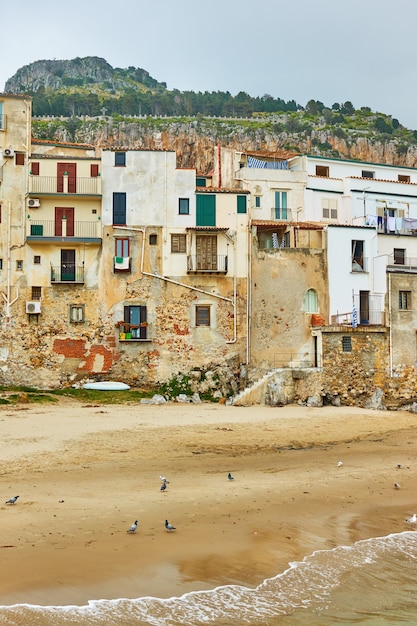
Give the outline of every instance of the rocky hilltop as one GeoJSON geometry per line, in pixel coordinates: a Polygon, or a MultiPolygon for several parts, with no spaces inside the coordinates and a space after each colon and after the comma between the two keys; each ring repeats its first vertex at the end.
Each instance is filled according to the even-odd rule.
{"type": "Polygon", "coordinates": [[[140,68],[130,67],[126,69],[114,68],[103,58],[93,56],[68,60],[40,60],[22,67],[5,84],[5,93],[35,93],[43,89],[60,90],[67,87],[83,86],[91,90],[98,86],[109,91],[125,90],[131,88],[166,88],[166,83],[160,83],[151,77],[147,71],[140,68]]]}
{"type": "Polygon", "coordinates": [[[412,167],[417,167],[417,132],[404,127],[390,115],[372,111],[368,106],[357,110],[348,102],[327,107],[322,102],[311,100],[303,107],[292,101],[286,102],[268,95],[254,98],[242,92],[233,97],[229,92],[196,93],[167,90],[166,83],[157,81],[141,68],[113,68],[106,60],[99,57],[86,57],[69,60],[41,60],[21,68],[6,82],[5,91],[9,93],[27,93],[33,97],[33,133],[36,138],[57,141],[71,141],[129,149],[163,149],[177,151],[178,167],[194,167],[201,173],[208,173],[213,168],[214,148],[219,144],[242,150],[263,150],[268,152],[282,149],[324,156],[412,167]]]}

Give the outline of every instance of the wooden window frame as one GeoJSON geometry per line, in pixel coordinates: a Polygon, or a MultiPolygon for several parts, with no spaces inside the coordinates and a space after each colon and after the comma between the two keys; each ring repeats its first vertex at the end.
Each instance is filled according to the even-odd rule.
{"type": "Polygon", "coordinates": [[[411,295],[412,295],[410,290],[399,290],[399,298],[398,296],[399,310],[402,311],[410,311],[411,309],[411,299],[412,301],[411,295]]]}
{"type": "Polygon", "coordinates": [[[174,234],[171,234],[171,253],[176,254],[182,253],[186,253],[186,234],[182,233],[178,233],[174,234]]]}
{"type": "Polygon", "coordinates": [[[202,326],[207,327],[211,327],[211,316],[210,305],[195,305],[195,324],[197,328],[202,326]]]}

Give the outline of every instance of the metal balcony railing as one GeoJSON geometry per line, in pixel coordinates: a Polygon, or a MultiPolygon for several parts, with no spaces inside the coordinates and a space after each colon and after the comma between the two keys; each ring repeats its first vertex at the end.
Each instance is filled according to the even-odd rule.
{"type": "Polygon", "coordinates": [[[388,265],[394,265],[400,268],[408,269],[417,268],[417,258],[414,258],[397,254],[392,254],[388,256],[388,265]]]}
{"type": "Polygon", "coordinates": [[[75,177],[65,176],[61,177],[53,176],[43,176],[31,175],[29,178],[29,193],[34,194],[44,194],[101,195],[101,177],[75,177]]]}
{"type": "Polygon", "coordinates": [[[75,221],[69,228],[67,224],[61,225],[64,220],[57,222],[54,220],[31,220],[27,220],[27,237],[34,238],[40,240],[43,238],[51,238],[56,237],[60,239],[64,237],[78,239],[101,239],[101,222],[97,220],[89,222],[79,221],[75,221]]]}
{"type": "Polygon", "coordinates": [[[70,263],[62,264],[58,266],[51,266],[51,283],[72,283],[83,284],[85,277],[85,272],[84,265],[77,265],[70,263]]]}
{"type": "Polygon", "coordinates": [[[228,272],[228,255],[206,255],[202,256],[196,255],[187,255],[187,273],[222,273],[224,274],[228,272]]]}
{"type": "Polygon", "coordinates": [[[271,208],[271,220],[284,221],[293,221],[292,214],[292,209],[290,208],[271,208]]]}
{"type": "MultiPolygon", "coordinates": [[[[358,316],[357,322],[358,326],[365,326],[370,325],[385,326],[385,312],[381,310],[370,310],[368,311],[359,311],[358,316]]],[[[352,326],[352,312],[348,312],[346,313],[340,313],[331,316],[331,325],[336,326],[352,326]]]]}

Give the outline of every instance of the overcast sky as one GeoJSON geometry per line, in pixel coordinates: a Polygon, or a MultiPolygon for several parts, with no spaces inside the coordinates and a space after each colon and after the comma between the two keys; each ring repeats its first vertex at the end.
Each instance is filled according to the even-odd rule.
{"type": "Polygon", "coordinates": [[[254,97],[267,94],[304,105],[311,99],[319,100],[329,107],[336,102],[351,101],[356,109],[367,105],[374,111],[390,114],[411,130],[417,129],[417,39],[416,34],[417,0],[238,0],[213,0],[206,2],[194,0],[72,0],[62,6],[54,0],[22,0],[4,3],[1,9],[1,37],[0,90],[4,90],[5,82],[23,66],[42,59],[70,59],[87,56],[100,56],[114,67],[140,67],[160,82],[166,81],[168,89],[200,91],[228,91],[233,95],[243,91],[254,97]]]}

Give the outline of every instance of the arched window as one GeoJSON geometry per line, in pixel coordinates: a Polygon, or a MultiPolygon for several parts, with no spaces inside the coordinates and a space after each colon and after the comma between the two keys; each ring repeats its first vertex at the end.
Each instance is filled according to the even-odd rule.
{"type": "Polygon", "coordinates": [[[310,289],[306,291],[304,299],[304,311],[308,313],[318,313],[318,297],[317,293],[314,289],[310,289]]]}

